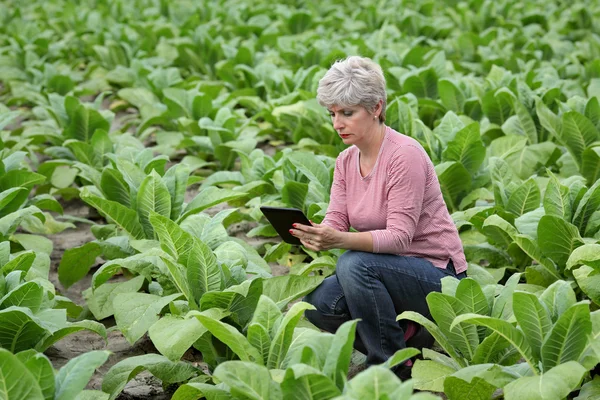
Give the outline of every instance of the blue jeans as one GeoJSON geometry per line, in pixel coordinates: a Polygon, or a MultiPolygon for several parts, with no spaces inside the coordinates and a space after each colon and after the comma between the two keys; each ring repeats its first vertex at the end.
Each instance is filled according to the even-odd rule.
{"type": "Polygon", "coordinates": [[[425,298],[432,291],[441,291],[441,279],[446,276],[453,276],[460,279],[466,276],[464,272],[457,275],[451,260],[446,269],[436,268],[429,260],[413,257],[355,251],[347,251],[339,258],[336,268],[336,274],[325,279],[322,284],[303,299],[315,306],[316,310],[305,311],[306,318],[319,328],[334,333],[341,324],[352,319],[359,319],[354,347],[358,350],[367,355],[367,365],[383,363],[398,350],[407,347],[403,336],[407,321],[396,321],[396,316],[405,311],[414,311],[432,319],[425,298]]]}

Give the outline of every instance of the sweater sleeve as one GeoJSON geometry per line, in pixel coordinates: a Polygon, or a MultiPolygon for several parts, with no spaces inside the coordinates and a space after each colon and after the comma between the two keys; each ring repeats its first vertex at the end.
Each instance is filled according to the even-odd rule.
{"type": "Polygon", "coordinates": [[[386,186],[387,206],[386,229],[376,230],[371,231],[373,242],[373,253],[404,254],[409,248],[418,224],[422,209],[427,177],[427,164],[420,149],[411,145],[401,147],[391,160],[388,169],[388,178],[386,186]]]}
{"type": "Polygon", "coordinates": [[[347,197],[346,192],[346,184],[344,164],[342,159],[344,155],[340,154],[336,160],[333,181],[330,194],[330,202],[324,219],[322,223],[327,225],[339,231],[346,232],[348,231],[350,227],[346,201],[347,197]]]}

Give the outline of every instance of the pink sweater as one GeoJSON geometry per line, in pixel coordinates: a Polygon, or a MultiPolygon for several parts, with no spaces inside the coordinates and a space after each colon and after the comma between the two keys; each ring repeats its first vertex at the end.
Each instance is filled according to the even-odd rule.
{"type": "Polygon", "coordinates": [[[448,212],[432,162],[420,144],[414,139],[399,133],[388,127],[373,170],[366,176],[362,178],[360,171],[358,147],[352,146],[344,151],[337,157],[330,201],[324,223],[340,231],[348,231],[351,226],[358,231],[369,231],[373,237],[373,253],[388,253],[425,258],[438,268],[445,269],[450,259],[452,259],[456,272],[461,273],[467,269],[467,264],[458,232],[448,212]]]}

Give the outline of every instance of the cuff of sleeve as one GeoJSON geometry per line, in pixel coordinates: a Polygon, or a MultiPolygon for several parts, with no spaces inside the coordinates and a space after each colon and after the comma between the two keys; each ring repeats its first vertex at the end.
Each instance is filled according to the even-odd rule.
{"type": "Polygon", "coordinates": [[[379,253],[380,245],[380,239],[377,231],[370,231],[371,237],[372,235],[373,249],[373,253],[379,253]]]}

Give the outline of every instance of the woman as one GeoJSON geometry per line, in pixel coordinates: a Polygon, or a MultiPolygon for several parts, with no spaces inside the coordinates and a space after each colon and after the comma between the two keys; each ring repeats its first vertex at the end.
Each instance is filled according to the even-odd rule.
{"type": "MultiPolygon", "coordinates": [[[[425,329],[410,322],[396,322],[396,316],[407,309],[431,317],[425,299],[428,293],[441,290],[440,280],[446,276],[464,277],[467,265],[458,233],[445,205],[433,164],[422,147],[416,140],[396,132],[385,125],[386,98],[385,79],[379,66],[367,58],[351,57],[345,60],[336,62],[319,82],[317,99],[330,113],[334,128],[349,147],[337,157],[329,207],[322,223],[311,226],[297,224],[290,232],[301,240],[306,248],[315,251],[337,248],[348,250],[339,258],[334,276],[329,277],[304,299],[315,306],[316,310],[306,312],[307,319],[322,329],[333,332],[345,321],[358,318],[356,348],[367,355],[367,365],[383,363],[398,350],[407,347],[430,347],[434,341],[425,329]],[[348,232],[351,226],[359,232],[348,232]]],[[[397,368],[395,373],[404,378],[410,375],[410,362],[397,368]]]]}

